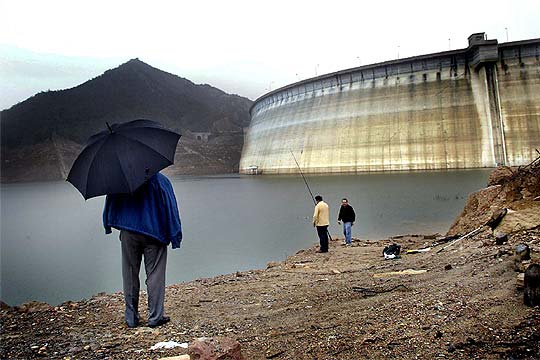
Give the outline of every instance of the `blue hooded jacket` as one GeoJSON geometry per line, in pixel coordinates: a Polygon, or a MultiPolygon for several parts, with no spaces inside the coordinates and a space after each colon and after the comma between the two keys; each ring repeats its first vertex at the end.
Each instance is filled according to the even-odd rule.
{"type": "Polygon", "coordinates": [[[150,236],[166,244],[172,243],[172,249],[179,248],[182,238],[181,223],[177,203],[172,186],[168,178],[158,172],[132,194],[121,194],[107,195],[103,212],[103,223],[106,234],[112,233],[111,227],[121,230],[127,230],[150,236]]]}

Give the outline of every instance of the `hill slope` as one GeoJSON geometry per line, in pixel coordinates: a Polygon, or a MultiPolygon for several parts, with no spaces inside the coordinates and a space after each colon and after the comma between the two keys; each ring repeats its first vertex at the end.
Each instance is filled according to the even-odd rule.
{"type": "Polygon", "coordinates": [[[72,89],[40,93],[0,113],[1,125],[2,181],[26,181],[59,179],[71,165],[82,145],[90,135],[105,128],[105,123],[123,122],[139,118],[146,118],[158,121],[170,128],[183,134],[178,151],[177,163],[168,172],[173,173],[224,173],[237,171],[243,140],[243,128],[249,125],[249,108],[252,103],[249,99],[229,94],[208,85],[197,85],[188,80],[152,67],[136,58],[72,89]]]}

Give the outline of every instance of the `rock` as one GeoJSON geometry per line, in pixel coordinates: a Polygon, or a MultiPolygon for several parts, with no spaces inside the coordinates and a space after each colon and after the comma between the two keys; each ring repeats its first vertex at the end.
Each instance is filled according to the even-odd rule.
{"type": "Polygon", "coordinates": [[[78,353],[82,351],[82,348],[77,346],[71,348],[67,351],[70,353],[78,353]]]}
{"type": "Polygon", "coordinates": [[[136,336],[148,334],[155,334],[155,335],[159,334],[159,330],[158,328],[142,327],[135,331],[134,335],[136,336]]]}
{"type": "Polygon", "coordinates": [[[508,236],[506,233],[498,232],[495,236],[497,246],[498,245],[502,245],[506,242],[508,241],[508,236]]]}
{"type": "Polygon", "coordinates": [[[59,306],[67,308],[71,310],[74,310],[79,308],[79,304],[73,301],[68,301],[63,303],[59,306]]]}
{"type": "Polygon", "coordinates": [[[225,337],[214,337],[212,338],[200,338],[196,339],[189,345],[188,349],[189,353],[193,358],[201,360],[216,360],[220,359],[237,360],[245,360],[241,353],[241,346],[239,342],[233,339],[225,337]]]}
{"type": "Polygon", "coordinates": [[[444,270],[448,270],[447,271],[452,269],[452,265],[451,264],[447,264],[446,266],[445,264],[444,270]]]}
{"type": "Polygon", "coordinates": [[[378,339],[379,338],[371,337],[367,337],[363,339],[363,342],[364,344],[369,343],[375,343],[378,339]]]}
{"type": "Polygon", "coordinates": [[[0,310],[9,310],[11,307],[6,303],[0,300],[0,310]]]}
{"type": "Polygon", "coordinates": [[[524,287],[524,273],[518,273],[516,279],[516,285],[517,289],[522,290],[524,287]]]}
{"type": "Polygon", "coordinates": [[[506,255],[511,255],[512,253],[506,249],[505,248],[500,248],[495,256],[495,258],[500,258],[506,255]]]}
{"type": "Polygon", "coordinates": [[[47,345],[40,347],[37,353],[38,356],[45,356],[49,355],[47,353],[47,345]]]}
{"type": "Polygon", "coordinates": [[[53,309],[54,308],[50,305],[46,303],[37,301],[31,301],[21,305],[18,309],[22,312],[32,313],[45,311],[53,309]]]}
{"type": "Polygon", "coordinates": [[[498,226],[504,217],[507,213],[507,208],[502,208],[497,210],[496,210],[486,224],[488,226],[493,230],[498,226]]]}
{"type": "Polygon", "coordinates": [[[524,304],[531,307],[536,306],[540,306],[540,264],[531,264],[525,272],[524,277],[524,304]]]}
{"type": "Polygon", "coordinates": [[[531,261],[529,260],[524,260],[526,261],[516,262],[514,263],[515,267],[515,271],[522,273],[524,273],[531,263],[531,261]]]}
{"type": "Polygon", "coordinates": [[[528,245],[526,244],[518,244],[516,247],[514,252],[515,260],[516,261],[530,260],[530,249],[528,245]]]}
{"type": "Polygon", "coordinates": [[[272,262],[268,262],[267,265],[267,269],[273,268],[278,266],[281,264],[278,262],[270,261],[272,262]]]}
{"type": "Polygon", "coordinates": [[[191,359],[190,355],[186,354],[183,355],[177,356],[168,357],[160,358],[158,359],[160,360],[189,360],[191,359]]]}

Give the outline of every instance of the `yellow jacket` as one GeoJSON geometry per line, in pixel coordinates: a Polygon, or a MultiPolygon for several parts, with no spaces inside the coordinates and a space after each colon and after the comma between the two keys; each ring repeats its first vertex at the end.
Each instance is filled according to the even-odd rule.
{"type": "Polygon", "coordinates": [[[319,201],[316,206],[314,210],[313,221],[314,226],[328,226],[329,224],[329,208],[327,204],[323,201],[319,201]]]}

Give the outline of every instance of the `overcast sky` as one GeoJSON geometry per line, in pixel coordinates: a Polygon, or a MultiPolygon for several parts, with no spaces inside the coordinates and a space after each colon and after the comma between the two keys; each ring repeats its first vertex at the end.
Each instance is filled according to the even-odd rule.
{"type": "Polygon", "coordinates": [[[225,91],[254,99],[268,91],[302,79],[347,68],[400,58],[467,47],[467,36],[475,32],[486,32],[488,38],[506,42],[540,37],[540,6],[538,0],[394,1],[286,0],[259,1],[211,0],[176,1],[48,0],[0,0],[0,109],[5,109],[41,91],[71,88],[135,57],[153,66],[199,83],[208,83],[225,91]]]}

